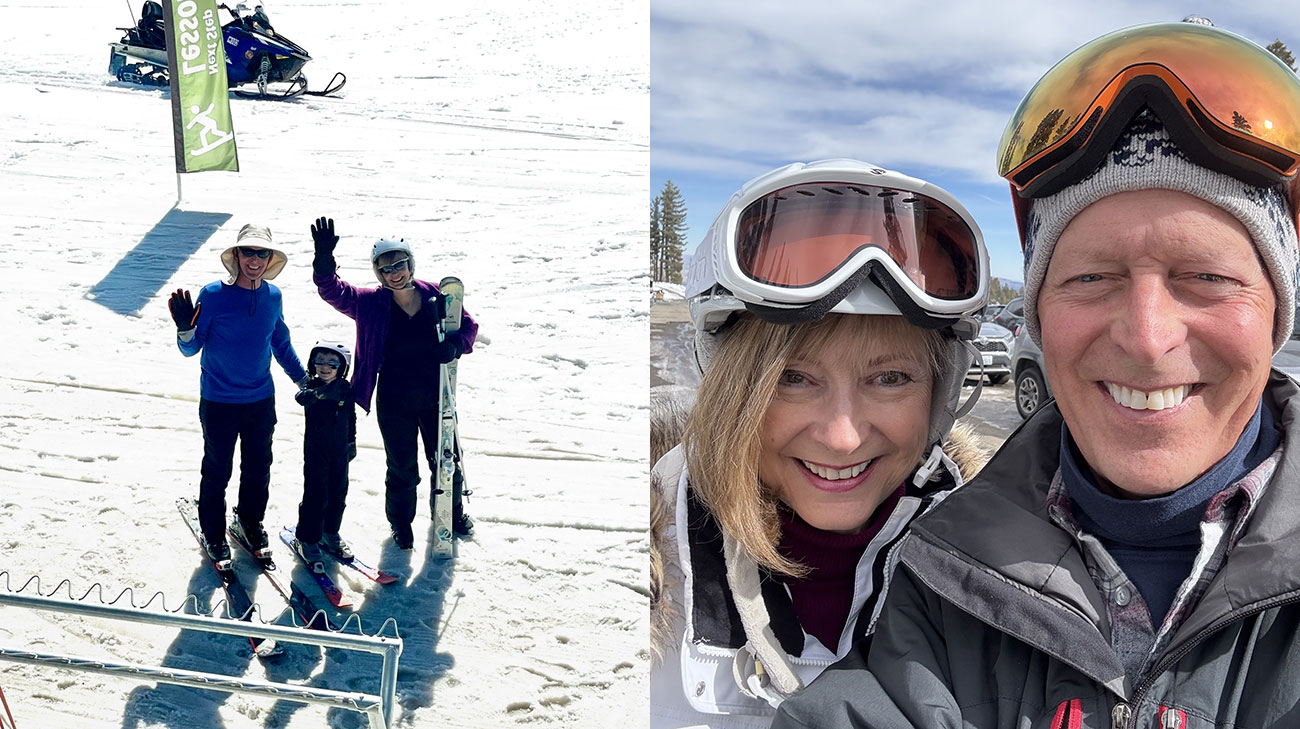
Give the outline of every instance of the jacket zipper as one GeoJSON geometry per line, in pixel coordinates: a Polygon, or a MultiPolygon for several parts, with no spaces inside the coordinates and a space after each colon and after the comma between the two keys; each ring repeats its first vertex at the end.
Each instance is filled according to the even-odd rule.
{"type": "Polygon", "coordinates": [[[1231,614],[1201,630],[1178,651],[1168,655],[1152,670],[1134,692],[1129,702],[1118,701],[1112,711],[1112,729],[1127,729],[1134,715],[1131,707],[1137,705],[1154,684],[1155,680],[1171,666],[1175,664],[1206,638],[1233,623],[1247,619],[1262,612],[1300,601],[1300,594],[1292,595],[1238,614],[1231,614]]]}

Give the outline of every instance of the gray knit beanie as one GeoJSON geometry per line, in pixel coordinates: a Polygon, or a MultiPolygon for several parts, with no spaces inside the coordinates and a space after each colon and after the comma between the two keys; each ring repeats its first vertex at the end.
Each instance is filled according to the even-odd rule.
{"type": "Polygon", "coordinates": [[[1276,305],[1273,342],[1276,353],[1291,335],[1295,318],[1298,253],[1296,227],[1283,186],[1257,187],[1195,164],[1177,147],[1160,121],[1147,112],[1137,117],[1120,136],[1096,173],[1048,197],[1033,200],[1025,222],[1025,282],[1023,293],[1025,321],[1032,340],[1042,346],[1037,310],[1037,298],[1057,240],[1073,218],[1096,201],[1116,193],[1149,189],[1170,189],[1194,195],[1234,215],[1248,231],[1275,291],[1276,305]]]}

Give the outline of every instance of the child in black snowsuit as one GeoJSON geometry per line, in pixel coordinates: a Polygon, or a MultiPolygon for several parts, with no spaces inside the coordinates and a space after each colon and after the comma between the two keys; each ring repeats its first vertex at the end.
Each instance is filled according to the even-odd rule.
{"type": "Polygon", "coordinates": [[[319,563],[321,546],[343,560],[352,559],[353,553],[339,535],[348,487],[348,464],[356,455],[356,418],[351,385],[346,378],[351,361],[351,351],[342,343],[319,341],[313,347],[309,360],[310,379],[294,399],[305,407],[306,421],[304,445],[304,494],[300,506],[294,547],[307,563],[319,563]]]}

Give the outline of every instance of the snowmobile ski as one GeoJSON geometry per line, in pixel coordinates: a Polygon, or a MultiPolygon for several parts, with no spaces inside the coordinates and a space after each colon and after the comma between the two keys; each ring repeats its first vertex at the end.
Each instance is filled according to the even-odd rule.
{"type": "MultiPolygon", "coordinates": [[[[440,365],[439,415],[438,468],[431,478],[434,484],[432,516],[435,528],[435,540],[432,551],[435,558],[446,559],[455,557],[455,547],[453,521],[454,481],[456,466],[456,432],[455,385],[456,361],[440,365]]],[[[463,304],[464,288],[462,283],[457,277],[444,277],[438,286],[446,301],[445,314],[439,326],[439,341],[459,332],[463,304]]]]}
{"type": "MultiPolygon", "coordinates": [[[[182,497],[176,501],[178,509],[195,538],[205,559],[218,575],[227,599],[228,613],[235,619],[251,622],[253,602],[247,591],[239,581],[233,569],[220,569],[215,561],[210,558],[204,545],[198,519],[197,504],[194,500],[182,497]]],[[[268,638],[257,638],[249,636],[248,639],[254,654],[263,659],[283,653],[283,648],[275,640],[268,638]]]]}
{"type": "MultiPolygon", "coordinates": [[[[397,582],[399,578],[393,575],[384,572],[355,556],[349,560],[344,560],[326,548],[322,547],[322,554],[327,555],[336,563],[351,568],[374,582],[385,585],[397,582]]],[[[296,527],[286,527],[294,539],[296,539],[296,527]]]]}
{"type": "Polygon", "coordinates": [[[312,564],[302,559],[293,546],[295,539],[294,528],[285,526],[280,533],[281,540],[292,550],[296,558],[307,567],[309,572],[331,604],[340,609],[351,609],[354,605],[353,601],[344,593],[324,570],[320,563],[312,564]]]}
{"type": "Polygon", "coordinates": [[[330,620],[327,613],[322,609],[300,588],[290,579],[287,587],[273,559],[264,559],[257,557],[252,547],[232,530],[227,530],[232,539],[240,548],[257,562],[263,574],[291,608],[303,625],[309,628],[321,630],[339,630],[330,620]]]}

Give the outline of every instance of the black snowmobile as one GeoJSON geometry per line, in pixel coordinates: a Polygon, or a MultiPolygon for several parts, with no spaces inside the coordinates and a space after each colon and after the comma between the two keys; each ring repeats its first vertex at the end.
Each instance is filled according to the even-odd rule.
{"type": "MultiPolygon", "coordinates": [[[[302,67],[311,59],[306,50],[275,31],[261,5],[250,11],[241,2],[233,10],[223,3],[218,6],[233,17],[222,27],[225,49],[228,87],[239,95],[252,98],[291,98],[305,94],[321,96],[335,93],[344,86],[347,77],[337,72],[324,90],[310,91],[302,67]],[[257,92],[244,91],[236,87],[256,83],[257,92]],[[272,83],[288,85],[273,88],[272,83]]],[[[119,29],[125,33],[121,40],[111,44],[109,73],[121,81],[156,86],[168,86],[166,39],[163,8],[157,1],[145,0],[138,24],[132,27],[119,29]]]]}

